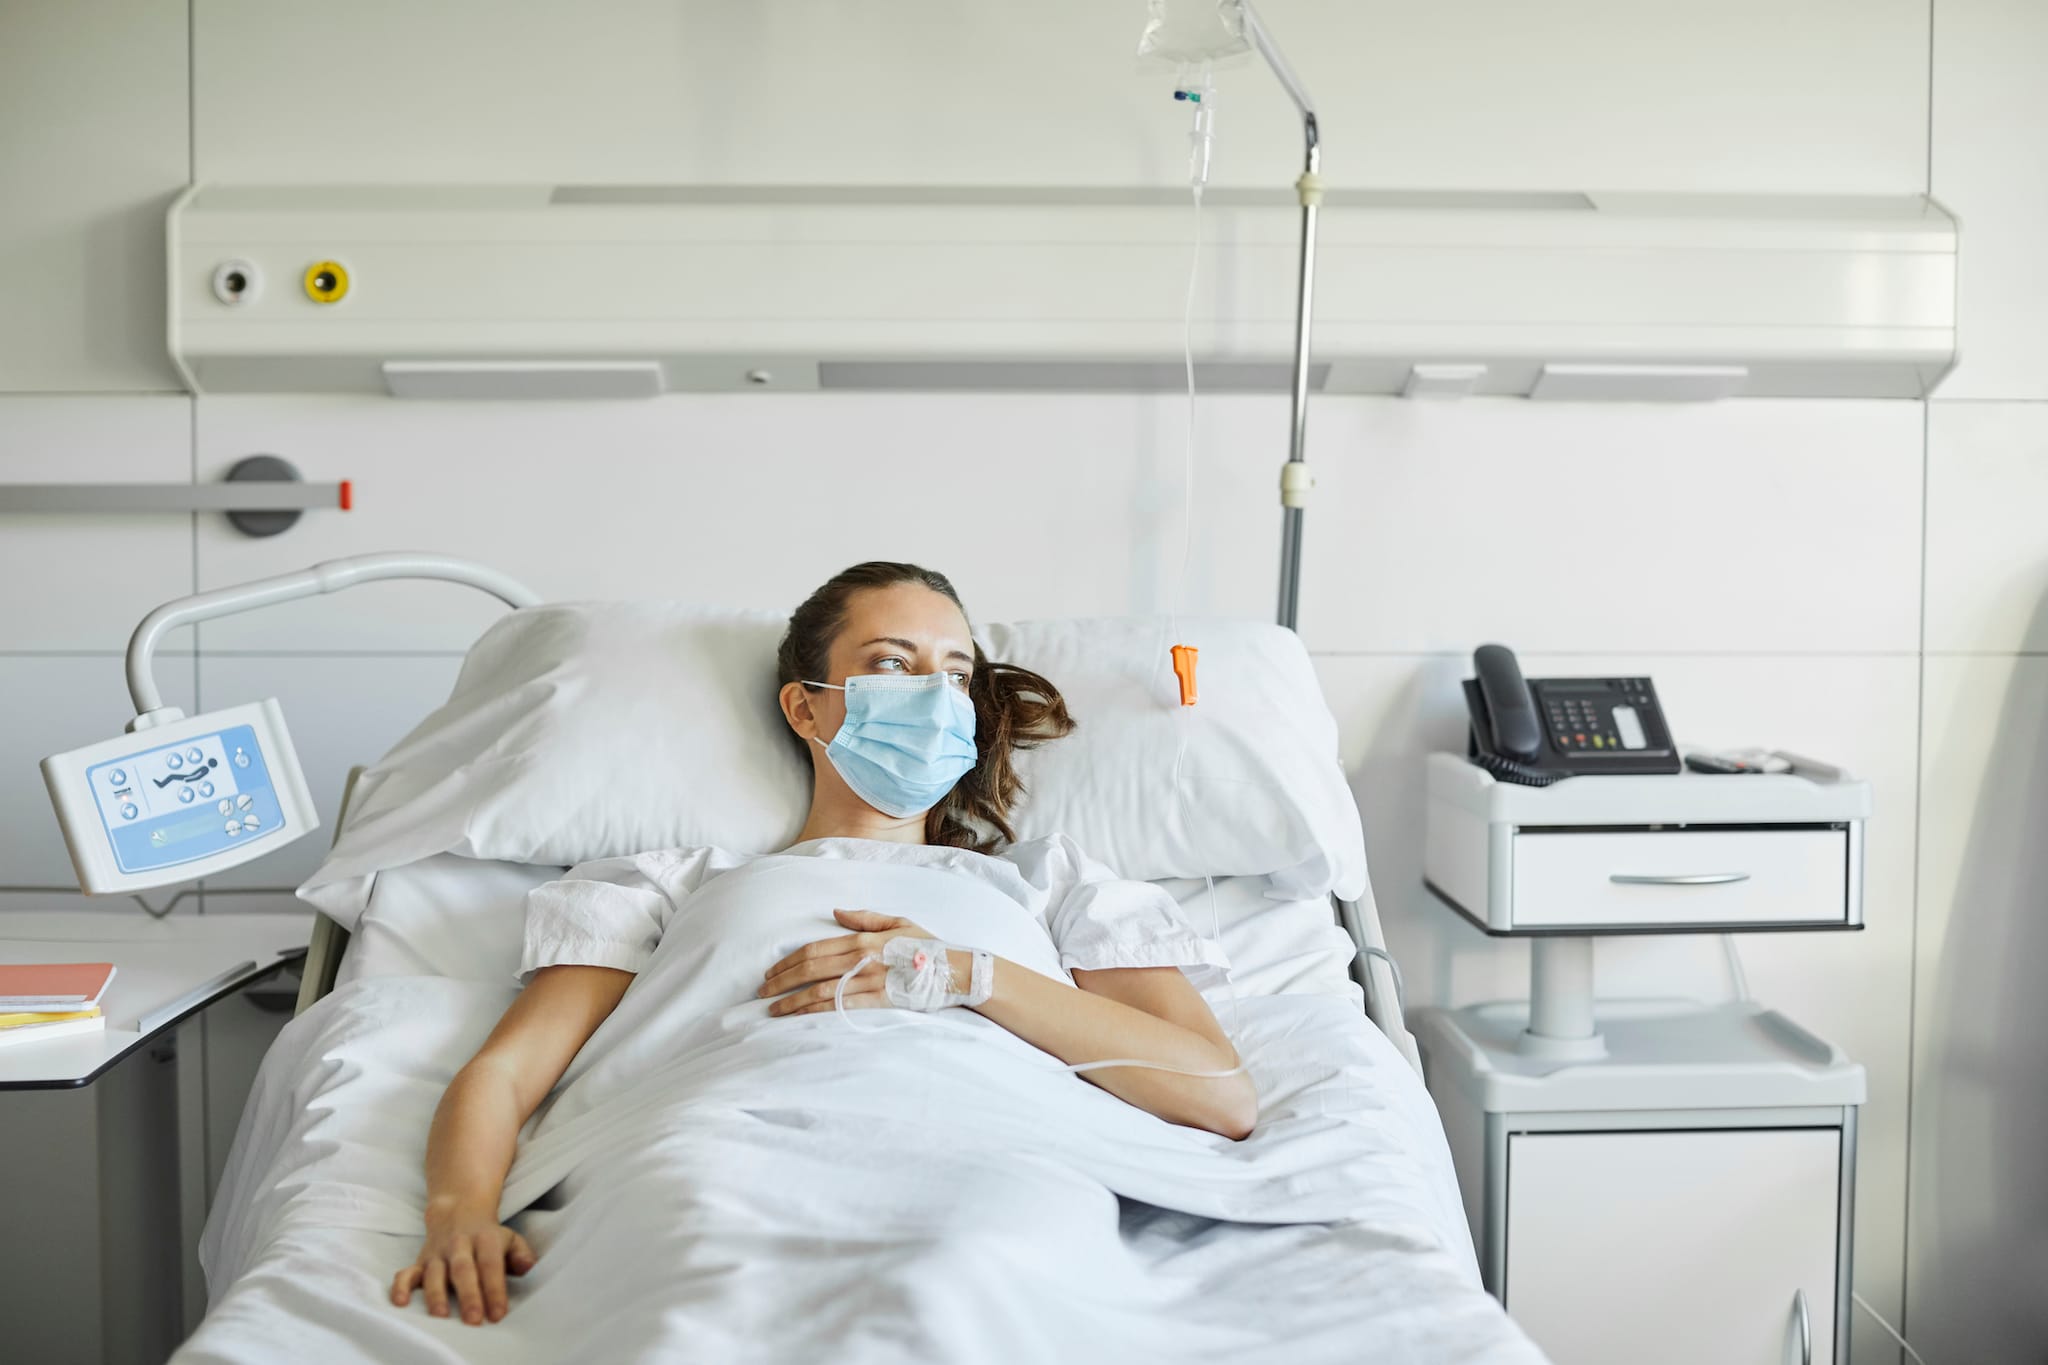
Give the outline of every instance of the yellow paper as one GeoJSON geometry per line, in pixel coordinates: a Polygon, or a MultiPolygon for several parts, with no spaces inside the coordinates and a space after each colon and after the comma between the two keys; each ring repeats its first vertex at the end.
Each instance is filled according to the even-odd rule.
{"type": "Polygon", "coordinates": [[[51,1013],[22,1012],[12,1013],[0,1013],[0,1030],[29,1025],[93,1017],[100,1013],[98,1007],[73,1012],[51,1013]]]}

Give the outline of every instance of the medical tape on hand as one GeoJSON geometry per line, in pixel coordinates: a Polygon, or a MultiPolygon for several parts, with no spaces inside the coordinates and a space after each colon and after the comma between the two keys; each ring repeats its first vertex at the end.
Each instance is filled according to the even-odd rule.
{"type": "Polygon", "coordinates": [[[986,1002],[993,994],[993,955],[985,950],[958,949],[972,954],[972,967],[967,991],[956,991],[950,955],[955,946],[937,940],[896,937],[884,944],[881,959],[887,969],[884,993],[893,1005],[911,1010],[930,1011],[956,1006],[975,1006],[986,1002]]]}

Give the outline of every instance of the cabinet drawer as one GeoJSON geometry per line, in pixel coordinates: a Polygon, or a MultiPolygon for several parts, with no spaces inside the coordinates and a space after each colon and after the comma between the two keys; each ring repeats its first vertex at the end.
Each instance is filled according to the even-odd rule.
{"type": "Polygon", "coordinates": [[[1560,832],[1517,833],[1513,840],[1513,922],[1517,928],[1710,927],[1724,925],[1846,924],[1852,902],[1850,832],[1844,829],[1803,827],[1782,829],[1560,832]]]}

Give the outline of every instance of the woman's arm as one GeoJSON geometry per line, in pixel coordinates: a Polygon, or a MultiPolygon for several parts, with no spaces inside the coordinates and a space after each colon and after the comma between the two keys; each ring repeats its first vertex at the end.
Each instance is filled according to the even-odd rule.
{"type": "MultiPolygon", "coordinates": [[[[1079,990],[997,957],[991,999],[973,1008],[1018,1036],[1070,1064],[1130,1057],[1194,1071],[1219,1071],[1238,1066],[1238,1056],[1204,1000],[1177,967],[1074,971],[1079,990]]],[[[906,934],[925,939],[931,935],[911,921],[874,912],[837,910],[834,918],[857,933],[807,944],[767,969],[760,995],[782,995],[769,1009],[776,1015],[831,1011],[839,981],[865,954],[876,957],[845,985],[844,1002],[849,1007],[887,1007],[881,951],[889,939],[906,934]]],[[[1257,1115],[1257,1094],[1249,1076],[1199,1077],[1125,1066],[1078,1073],[1104,1089],[1167,1120],[1212,1131],[1236,1140],[1249,1135],[1257,1115]]],[[[965,983],[971,975],[971,953],[957,950],[950,954],[954,980],[965,983]]]]}
{"type": "Polygon", "coordinates": [[[425,1243],[415,1263],[396,1274],[390,1294],[395,1305],[406,1306],[416,1285],[424,1291],[431,1315],[448,1316],[451,1286],[465,1322],[498,1321],[507,1311],[505,1273],[524,1274],[535,1258],[523,1238],[498,1224],[497,1207],[515,1151],[518,1131],[559,1079],[582,1046],[616,1006],[634,977],[629,971],[566,964],[537,970],[477,1053],[454,1078],[438,1106],[429,1135],[426,1164],[428,1190],[425,1243]]]}
{"type": "MultiPolygon", "coordinates": [[[[997,957],[991,999],[976,1008],[979,1013],[1069,1064],[1132,1057],[1195,1071],[1225,1070],[1239,1065],[1239,1057],[1205,1001],[1177,967],[1073,971],[1079,990],[997,957]]],[[[1107,1091],[1162,1118],[1240,1140],[1252,1132],[1258,1109],[1257,1092],[1248,1074],[1206,1078],[1122,1066],[1078,1073],[1107,1091]]],[[[972,962],[956,952],[955,979],[966,980],[972,962]]]]}

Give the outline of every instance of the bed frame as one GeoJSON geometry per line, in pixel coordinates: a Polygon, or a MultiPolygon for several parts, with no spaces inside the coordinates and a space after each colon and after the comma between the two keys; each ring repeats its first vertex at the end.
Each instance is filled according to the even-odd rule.
{"type": "MultiPolygon", "coordinates": [[[[1350,973],[1363,990],[1366,1014],[1419,1074],[1421,1066],[1417,1044],[1406,1026],[1399,968],[1387,949],[1375,903],[1369,889],[1363,901],[1332,899],[1335,916],[1355,944],[1350,973]]],[[[294,1015],[301,1013],[332,991],[350,936],[349,931],[327,915],[316,913],[294,1015]]],[[[334,829],[340,831],[362,767],[350,770],[334,829]]]]}

